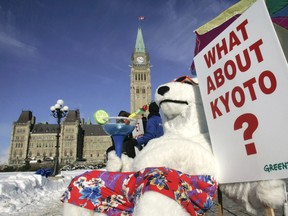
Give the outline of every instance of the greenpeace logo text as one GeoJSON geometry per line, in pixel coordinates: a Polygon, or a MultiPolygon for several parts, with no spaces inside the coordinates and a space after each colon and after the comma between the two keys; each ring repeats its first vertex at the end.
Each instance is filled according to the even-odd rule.
{"type": "Polygon", "coordinates": [[[264,166],[264,171],[267,172],[277,171],[284,170],[288,170],[288,162],[280,162],[282,163],[268,164],[264,166]]]}

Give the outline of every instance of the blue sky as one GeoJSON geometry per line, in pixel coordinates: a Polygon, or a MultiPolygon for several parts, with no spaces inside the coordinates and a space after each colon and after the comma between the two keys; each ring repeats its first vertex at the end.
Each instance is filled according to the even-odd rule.
{"type": "Polygon", "coordinates": [[[55,119],[50,115],[50,106],[55,104],[60,97],[70,109],[80,109],[82,118],[89,119],[94,123],[93,114],[97,109],[104,109],[112,116],[118,114],[119,110],[130,110],[130,93],[129,89],[130,81],[130,58],[135,46],[138,22],[138,16],[145,16],[145,20],[140,21],[146,48],[150,55],[152,87],[153,95],[158,85],[168,82],[181,75],[190,75],[189,68],[192,62],[195,43],[194,30],[201,26],[238,1],[234,0],[59,0],[0,0],[0,84],[1,88],[0,95],[0,163],[7,162],[13,121],[17,121],[22,110],[31,110],[36,118],[36,123],[43,122],[56,123],[55,119]]]}

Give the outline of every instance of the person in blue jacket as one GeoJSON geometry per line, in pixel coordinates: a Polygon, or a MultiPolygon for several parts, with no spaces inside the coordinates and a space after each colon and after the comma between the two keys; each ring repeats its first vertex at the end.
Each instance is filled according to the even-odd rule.
{"type": "MultiPolygon", "coordinates": [[[[148,119],[146,123],[146,126],[144,130],[144,134],[143,136],[136,139],[132,138],[132,134],[131,134],[124,139],[122,153],[127,155],[128,157],[132,158],[136,157],[135,146],[140,150],[147,144],[149,140],[162,136],[163,134],[162,120],[160,115],[159,113],[159,109],[158,105],[154,102],[152,102],[149,106],[149,112],[148,119]]],[[[125,111],[120,111],[119,115],[117,116],[123,116],[127,117],[131,114],[125,111]]],[[[107,157],[110,151],[115,150],[115,147],[113,142],[112,141],[113,145],[106,150],[106,153],[107,157]]],[[[108,157],[106,158],[108,161],[108,157]]]]}
{"type": "Polygon", "coordinates": [[[157,104],[155,102],[151,102],[149,106],[149,113],[148,118],[145,129],[144,135],[136,139],[137,143],[136,147],[140,150],[145,146],[146,146],[149,140],[162,136],[164,132],[163,131],[162,120],[159,112],[159,108],[157,104]]]}

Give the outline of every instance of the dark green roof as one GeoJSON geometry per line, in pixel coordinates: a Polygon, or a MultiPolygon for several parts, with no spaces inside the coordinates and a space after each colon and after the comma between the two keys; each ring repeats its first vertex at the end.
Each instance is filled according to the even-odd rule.
{"type": "Polygon", "coordinates": [[[143,37],[141,28],[139,25],[138,29],[136,41],[135,48],[135,52],[140,53],[145,53],[146,51],[143,37]]]}
{"type": "Polygon", "coordinates": [[[22,111],[16,123],[27,123],[27,122],[32,120],[33,117],[32,112],[33,111],[22,111]]]}
{"type": "Polygon", "coordinates": [[[107,136],[107,135],[103,129],[101,125],[83,125],[84,135],[87,136],[107,136]]]}
{"type": "Polygon", "coordinates": [[[32,133],[57,133],[57,131],[58,125],[56,124],[43,124],[42,123],[34,125],[34,127],[32,131],[32,133]]]}
{"type": "Polygon", "coordinates": [[[80,113],[79,109],[75,110],[70,110],[67,115],[64,121],[65,122],[74,122],[78,120],[80,123],[80,113]]]}

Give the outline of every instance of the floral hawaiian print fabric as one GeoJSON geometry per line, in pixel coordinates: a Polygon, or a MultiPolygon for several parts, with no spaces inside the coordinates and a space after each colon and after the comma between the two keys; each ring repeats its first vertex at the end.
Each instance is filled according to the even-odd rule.
{"type": "Polygon", "coordinates": [[[217,187],[217,183],[213,176],[207,175],[190,175],[171,169],[163,167],[147,168],[137,172],[117,172],[95,171],[89,171],[75,177],[71,182],[61,199],[63,201],[101,213],[105,213],[109,216],[129,216],[133,214],[134,204],[140,199],[141,195],[147,191],[153,191],[158,192],[175,200],[192,215],[204,215],[205,212],[212,207],[213,200],[216,196],[217,187]]]}

